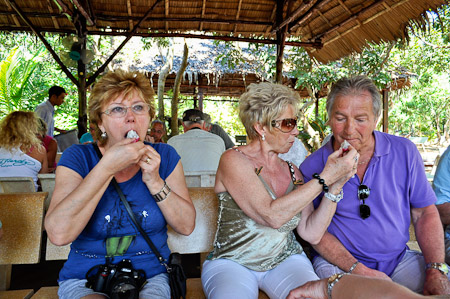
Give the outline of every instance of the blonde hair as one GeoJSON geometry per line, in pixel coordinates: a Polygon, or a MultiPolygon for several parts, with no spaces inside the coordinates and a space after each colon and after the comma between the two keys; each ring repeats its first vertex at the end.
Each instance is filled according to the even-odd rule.
{"type": "Polygon", "coordinates": [[[41,148],[41,142],[37,136],[39,133],[39,124],[38,119],[34,112],[16,111],[7,115],[0,123],[0,147],[4,148],[9,151],[15,148],[20,148],[24,153],[28,153],[33,147],[41,148]]]}
{"type": "Polygon", "coordinates": [[[136,91],[138,95],[150,108],[149,110],[150,120],[155,116],[154,95],[153,89],[149,81],[144,74],[136,71],[126,71],[119,69],[104,75],[94,86],[89,99],[89,121],[95,125],[95,138],[102,145],[106,144],[107,138],[100,137],[102,133],[98,127],[98,124],[101,118],[102,110],[103,107],[115,99],[120,96],[129,97],[136,91]]]}
{"type": "Polygon", "coordinates": [[[39,117],[37,117],[38,119],[39,128],[38,129],[38,133],[43,139],[46,136],[47,132],[47,125],[43,119],[39,117]]]}
{"type": "Polygon", "coordinates": [[[286,110],[288,105],[292,106],[296,115],[298,113],[300,98],[297,92],[287,86],[266,82],[259,83],[253,83],[249,85],[246,92],[241,95],[239,103],[239,116],[246,130],[249,140],[257,139],[259,135],[253,126],[257,123],[259,123],[263,126],[267,126],[272,130],[273,128],[271,122],[286,110]]]}

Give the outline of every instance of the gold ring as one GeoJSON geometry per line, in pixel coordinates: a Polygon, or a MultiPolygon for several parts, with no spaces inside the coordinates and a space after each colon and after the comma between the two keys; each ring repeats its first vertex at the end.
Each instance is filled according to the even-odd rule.
{"type": "Polygon", "coordinates": [[[150,164],[151,159],[149,158],[147,158],[146,161],[147,164],[150,164]]]}

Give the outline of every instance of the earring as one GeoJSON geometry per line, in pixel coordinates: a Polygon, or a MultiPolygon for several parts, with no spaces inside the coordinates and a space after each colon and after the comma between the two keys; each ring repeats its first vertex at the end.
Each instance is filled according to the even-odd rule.
{"type": "Polygon", "coordinates": [[[107,133],[106,132],[102,132],[101,137],[103,139],[107,138],[107,133]]]}
{"type": "Polygon", "coordinates": [[[265,135],[263,133],[262,137],[262,141],[265,141],[265,135]]]}

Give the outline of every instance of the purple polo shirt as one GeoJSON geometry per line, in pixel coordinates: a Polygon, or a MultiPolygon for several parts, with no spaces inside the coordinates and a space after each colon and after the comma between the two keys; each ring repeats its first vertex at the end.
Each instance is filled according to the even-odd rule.
{"type": "MultiPolygon", "coordinates": [[[[356,175],[344,185],[344,198],[339,203],[335,214],[328,229],[330,233],[337,237],[352,255],[368,267],[378,270],[390,275],[401,260],[407,248],[406,244],[409,240],[410,208],[422,208],[434,204],[437,199],[426,177],[422,159],[415,145],[408,139],[374,131],[375,141],[375,153],[370,161],[362,182],[356,175]],[[362,201],[358,199],[357,191],[360,184],[364,184],[371,189],[370,195],[364,202],[370,206],[371,216],[366,219],[362,219],[359,214],[359,207],[362,201]]],[[[306,182],[312,179],[312,174],[321,172],[329,156],[333,151],[332,144],[334,137],[328,143],[311,155],[301,164],[300,168],[306,182]]],[[[322,194],[313,201],[316,208],[320,202],[322,194]]]]}

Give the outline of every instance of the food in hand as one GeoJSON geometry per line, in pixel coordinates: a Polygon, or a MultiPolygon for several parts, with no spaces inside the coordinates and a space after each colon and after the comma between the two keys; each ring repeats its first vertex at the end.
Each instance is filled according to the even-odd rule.
{"type": "Polygon", "coordinates": [[[348,148],[350,144],[347,140],[344,140],[341,144],[340,148],[342,149],[344,153],[350,150],[348,148]]]}
{"type": "Polygon", "coordinates": [[[136,142],[140,140],[138,139],[140,138],[136,131],[132,130],[131,130],[127,133],[126,138],[136,139],[136,142]]]}

